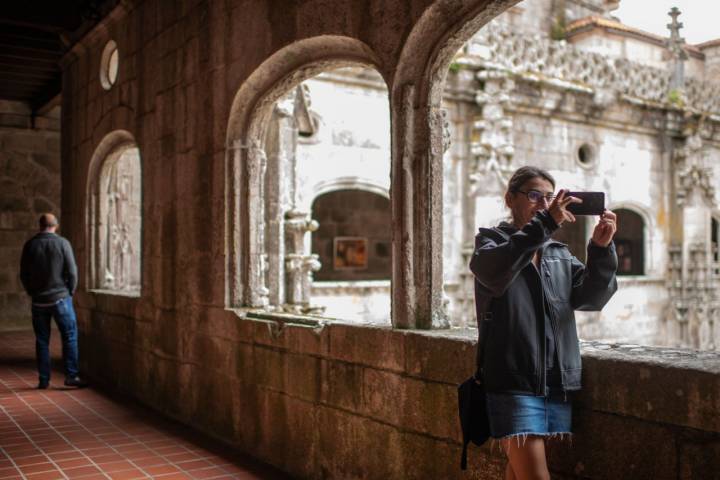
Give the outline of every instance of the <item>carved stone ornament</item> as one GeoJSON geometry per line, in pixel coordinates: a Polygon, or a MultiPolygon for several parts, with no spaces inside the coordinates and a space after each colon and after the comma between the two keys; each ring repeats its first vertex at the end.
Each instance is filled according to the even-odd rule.
{"type": "Polygon", "coordinates": [[[712,169],[704,166],[702,161],[703,145],[702,135],[704,131],[702,120],[695,130],[686,130],[687,137],[683,146],[675,150],[674,157],[676,174],[675,178],[676,186],[676,200],[679,205],[685,205],[693,190],[699,190],[710,206],[716,204],[716,194],[712,169]]]}
{"type": "Polygon", "coordinates": [[[482,109],[481,118],[474,123],[474,131],[473,136],[479,139],[471,144],[471,152],[473,156],[473,162],[469,175],[471,195],[491,195],[498,194],[503,192],[513,168],[512,161],[514,154],[512,130],[513,124],[512,117],[506,109],[511,105],[512,100],[511,93],[515,85],[514,81],[505,73],[485,70],[478,73],[478,78],[484,81],[485,89],[476,93],[476,102],[482,109]]]}
{"type": "Polygon", "coordinates": [[[676,245],[670,248],[670,253],[668,289],[670,294],[670,303],[668,340],[677,342],[680,346],[706,350],[718,348],[720,342],[720,338],[716,338],[718,315],[720,311],[720,300],[717,293],[719,284],[717,276],[714,272],[718,268],[713,263],[707,244],[701,242],[689,244],[684,257],[682,246],[676,245]]]}
{"type": "Polygon", "coordinates": [[[269,292],[266,286],[265,275],[267,268],[267,262],[264,246],[264,207],[263,192],[264,176],[267,164],[267,157],[265,152],[258,141],[253,141],[247,148],[247,163],[249,190],[249,204],[253,206],[250,215],[249,236],[250,248],[250,256],[248,266],[249,272],[247,302],[249,306],[263,308],[269,304],[269,292]]]}
{"type": "MultiPolygon", "coordinates": [[[[441,129],[442,133],[440,146],[443,154],[448,151],[451,145],[451,133],[448,118],[448,113],[446,109],[442,108],[434,108],[430,116],[430,130],[441,129]]],[[[437,145],[433,144],[431,146],[434,155],[440,152],[437,151],[437,145]]]]}
{"type": "MultiPolygon", "coordinates": [[[[553,83],[562,82],[568,87],[588,89],[592,92],[599,88],[644,101],[655,103],[667,103],[674,71],[652,67],[620,58],[613,58],[597,53],[585,51],[565,42],[552,40],[540,35],[530,35],[513,31],[510,27],[499,22],[490,22],[470,41],[473,45],[470,50],[482,51],[484,56],[472,60],[484,69],[504,71],[522,77],[528,77],[553,83]]],[[[687,78],[684,82],[685,96],[685,108],[701,112],[720,113],[720,83],[687,78]]]]}
{"type": "Polygon", "coordinates": [[[313,273],[322,267],[317,254],[311,254],[305,251],[305,238],[309,233],[317,230],[319,226],[318,222],[310,218],[308,213],[291,210],[285,214],[286,255],[285,259],[287,303],[284,307],[285,310],[298,313],[307,313],[320,312],[324,308],[311,306],[310,301],[313,273]]]}
{"type": "Polygon", "coordinates": [[[99,216],[95,224],[98,231],[94,236],[99,242],[98,248],[101,265],[96,270],[100,275],[98,287],[102,289],[133,294],[140,292],[141,274],[140,270],[141,256],[141,168],[138,148],[128,148],[121,153],[110,156],[100,171],[99,216]]]}

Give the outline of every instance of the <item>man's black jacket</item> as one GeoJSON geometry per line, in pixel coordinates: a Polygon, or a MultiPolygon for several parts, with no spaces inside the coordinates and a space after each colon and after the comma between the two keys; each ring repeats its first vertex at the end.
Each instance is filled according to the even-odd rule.
{"type": "Polygon", "coordinates": [[[589,244],[587,267],[573,256],[565,245],[549,238],[558,225],[546,211],[540,211],[520,230],[505,222],[492,229],[481,228],[475,240],[475,249],[469,266],[475,277],[475,297],[478,319],[479,338],[478,347],[478,368],[488,392],[522,394],[541,396],[546,394],[545,301],[554,330],[556,351],[564,390],[578,390],[581,386],[581,359],[575,321],[574,310],[601,310],[617,289],[615,274],[617,267],[617,258],[613,242],[606,248],[589,244]],[[539,249],[542,254],[539,271],[532,263],[532,258],[539,249]]]}
{"type": "Polygon", "coordinates": [[[20,275],[23,286],[32,299],[33,303],[43,304],[52,303],[74,293],[77,285],[77,269],[71,245],[66,239],[56,234],[47,232],[40,232],[25,243],[22,253],[20,275]]]}

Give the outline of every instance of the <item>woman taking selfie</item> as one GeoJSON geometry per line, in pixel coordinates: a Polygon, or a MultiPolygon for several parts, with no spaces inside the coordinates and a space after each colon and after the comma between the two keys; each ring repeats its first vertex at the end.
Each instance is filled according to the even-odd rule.
{"type": "Polygon", "coordinates": [[[522,167],[515,172],[510,180],[504,199],[512,220],[489,229],[481,228],[476,240],[470,268],[475,277],[475,293],[480,339],[478,346],[478,374],[485,388],[491,436],[500,441],[509,460],[505,474],[505,479],[550,479],[545,452],[545,438],[571,433],[571,402],[567,392],[578,391],[581,385],[581,359],[574,315],[574,310],[596,311],[602,309],[617,289],[616,277],[617,259],[612,238],[616,231],[616,215],[605,209],[594,229],[587,251],[587,266],[569,252],[566,245],[551,239],[553,232],[576,219],[567,209],[569,204],[582,202],[561,190],[555,195],[555,181],[547,171],[533,167],[522,167]]]}

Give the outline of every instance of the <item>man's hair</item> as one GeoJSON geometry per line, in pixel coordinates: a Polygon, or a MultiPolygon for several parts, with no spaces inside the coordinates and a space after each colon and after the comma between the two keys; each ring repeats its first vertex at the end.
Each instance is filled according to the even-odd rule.
{"type": "Polygon", "coordinates": [[[540,168],[532,166],[523,166],[514,172],[508,183],[508,192],[514,193],[520,190],[526,182],[534,178],[541,178],[551,183],[554,190],[556,186],[555,180],[550,173],[540,168]]]}
{"type": "Polygon", "coordinates": [[[57,218],[51,213],[43,213],[40,217],[38,222],[40,229],[44,230],[51,227],[56,227],[58,224],[57,218]]]}

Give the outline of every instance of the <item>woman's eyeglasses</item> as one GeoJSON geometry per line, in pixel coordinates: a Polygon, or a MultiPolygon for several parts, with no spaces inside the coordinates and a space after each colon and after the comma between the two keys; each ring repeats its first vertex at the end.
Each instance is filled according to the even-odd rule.
{"type": "Polygon", "coordinates": [[[527,196],[528,200],[533,203],[538,203],[544,198],[549,204],[555,198],[555,194],[553,193],[544,194],[540,191],[534,190],[523,191],[517,190],[516,193],[521,193],[527,196]]]}

